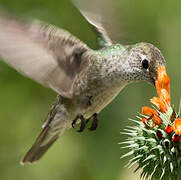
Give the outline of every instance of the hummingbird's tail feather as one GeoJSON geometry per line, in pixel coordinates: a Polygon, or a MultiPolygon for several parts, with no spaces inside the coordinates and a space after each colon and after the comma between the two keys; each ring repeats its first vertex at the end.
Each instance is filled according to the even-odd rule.
{"type": "Polygon", "coordinates": [[[21,159],[21,164],[24,165],[24,163],[28,163],[27,162],[31,163],[36,161],[39,160],[50,147],[57,139],[59,137],[59,133],[57,134],[56,134],[50,138],[46,144],[45,145],[44,141],[46,138],[48,134],[48,132],[50,128],[49,126],[46,126],[41,132],[39,136],[37,138],[35,142],[30,149],[26,154],[22,160],[21,159]]]}
{"type": "Polygon", "coordinates": [[[43,129],[40,134],[37,138],[35,142],[30,149],[26,154],[22,160],[21,162],[22,166],[23,164],[28,162],[31,163],[40,159],[46,152],[51,146],[65,130],[71,128],[71,121],[69,121],[69,115],[66,108],[63,104],[63,100],[61,96],[57,96],[56,102],[55,103],[52,107],[43,125],[43,129]]]}

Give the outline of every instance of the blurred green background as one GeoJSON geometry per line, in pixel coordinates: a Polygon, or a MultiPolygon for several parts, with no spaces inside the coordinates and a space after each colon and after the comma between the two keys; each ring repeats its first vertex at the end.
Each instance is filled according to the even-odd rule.
{"type": "MultiPolygon", "coordinates": [[[[56,95],[52,90],[45,88],[33,81],[22,76],[2,62],[0,62],[0,167],[0,179],[3,180],[26,180],[111,180],[131,180],[132,173],[123,168],[127,160],[120,160],[119,157],[127,151],[120,150],[118,142],[122,141],[127,137],[120,134],[124,127],[131,124],[128,120],[129,117],[134,118],[138,111],[139,113],[142,105],[149,105],[148,100],[154,95],[156,95],[154,88],[147,84],[143,83],[132,84],[125,88],[119,96],[99,114],[100,123],[96,132],[90,132],[86,130],[82,133],[77,133],[75,129],[70,130],[63,135],[40,161],[34,164],[22,166],[18,163],[40,132],[42,123],[51,106],[55,99],[56,95]]],[[[181,56],[181,0],[169,1],[170,0],[161,1],[155,0],[149,1],[141,0],[137,1],[133,0],[110,0],[113,11],[114,17],[109,13],[109,9],[104,11],[108,18],[110,27],[114,21],[114,36],[118,43],[130,43],[128,44],[144,41],[155,44],[162,52],[167,62],[168,71],[171,81],[172,102],[177,108],[181,94],[180,76],[181,56]]],[[[38,18],[66,29],[88,44],[91,48],[96,48],[96,38],[89,25],[69,0],[56,0],[52,1],[48,0],[0,0],[0,6],[24,18],[38,18]]],[[[88,5],[93,1],[87,1],[88,5]]],[[[132,177],[135,180],[139,178],[132,177]]]]}

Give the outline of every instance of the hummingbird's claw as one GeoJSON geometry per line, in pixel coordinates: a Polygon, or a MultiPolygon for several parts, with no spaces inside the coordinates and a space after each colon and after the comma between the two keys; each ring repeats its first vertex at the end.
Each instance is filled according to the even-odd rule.
{"type": "Polygon", "coordinates": [[[94,113],[91,117],[85,120],[86,119],[82,116],[84,115],[77,115],[75,119],[74,119],[72,123],[72,127],[74,128],[74,126],[78,120],[79,118],[80,120],[80,124],[81,122],[80,129],[76,132],[82,132],[85,128],[87,123],[91,120],[93,121],[91,127],[88,129],[91,131],[93,131],[97,129],[98,123],[98,117],[97,113],[94,113]]]}
{"type": "Polygon", "coordinates": [[[89,117],[89,121],[91,118],[93,121],[91,127],[88,129],[91,131],[93,131],[97,129],[98,123],[98,116],[96,112],[94,115],[93,113],[93,117],[92,115],[90,119],[89,117]]]}
{"type": "Polygon", "coordinates": [[[79,118],[81,120],[81,124],[80,129],[76,132],[81,132],[85,129],[86,125],[85,119],[84,119],[83,115],[80,115],[79,118]]]}
{"type": "Polygon", "coordinates": [[[72,127],[74,128],[74,126],[79,118],[81,121],[80,129],[76,132],[81,132],[85,129],[86,123],[84,118],[83,115],[77,115],[77,116],[72,123],[72,127]]]}
{"type": "Polygon", "coordinates": [[[76,123],[78,119],[78,115],[73,121],[72,124],[72,128],[74,128],[74,126],[76,123]]]}

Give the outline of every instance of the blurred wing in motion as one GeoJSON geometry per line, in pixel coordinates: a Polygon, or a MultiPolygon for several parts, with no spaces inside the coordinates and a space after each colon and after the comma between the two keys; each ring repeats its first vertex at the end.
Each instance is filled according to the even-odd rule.
{"type": "Polygon", "coordinates": [[[99,42],[99,45],[102,47],[108,46],[112,45],[112,41],[108,35],[105,29],[101,23],[101,17],[97,15],[81,10],[80,11],[81,13],[85,18],[93,27],[97,34],[99,42]]]}
{"type": "MultiPolygon", "coordinates": [[[[120,11],[117,7],[114,1],[106,0],[91,0],[93,1],[85,0],[72,0],[74,4],[85,18],[92,26],[93,27],[93,31],[98,38],[99,46],[102,47],[108,46],[112,45],[113,42],[118,43],[120,42],[120,38],[123,34],[123,30],[121,29],[120,31],[120,26],[122,29],[123,23],[120,19],[122,17],[120,11]]],[[[122,42],[122,37],[121,40],[122,42]]]]}
{"type": "Polygon", "coordinates": [[[0,15],[0,55],[4,60],[7,63],[23,74],[35,80],[44,85],[52,88],[58,93],[64,97],[71,98],[73,93],[73,84],[76,78],[76,75],[84,69],[88,64],[87,60],[83,62],[82,61],[81,57],[84,52],[88,50],[88,47],[78,39],[76,38],[66,31],[65,31],[54,26],[45,24],[39,21],[34,21],[31,23],[23,23],[17,20],[0,15]]]}

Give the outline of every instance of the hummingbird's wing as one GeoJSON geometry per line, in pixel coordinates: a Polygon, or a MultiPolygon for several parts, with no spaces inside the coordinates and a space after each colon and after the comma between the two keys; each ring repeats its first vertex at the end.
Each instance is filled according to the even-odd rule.
{"type": "Polygon", "coordinates": [[[0,16],[0,55],[4,60],[7,63],[23,74],[35,80],[44,85],[52,88],[58,93],[64,97],[71,98],[73,93],[73,84],[76,78],[76,75],[83,70],[87,66],[88,62],[82,62],[81,55],[89,49],[86,45],[66,31],[65,31],[54,26],[45,24],[39,21],[34,21],[30,23],[23,23],[18,20],[3,16],[0,16]]]}
{"type": "Polygon", "coordinates": [[[88,1],[82,1],[72,0],[74,4],[87,21],[92,27],[98,38],[98,42],[100,47],[102,48],[103,47],[112,45],[112,41],[107,32],[103,24],[103,19],[99,12],[98,14],[97,9],[98,6],[99,7],[101,2],[97,3],[93,2],[89,3],[88,1]],[[95,6],[97,5],[97,7],[95,6]]]}
{"type": "Polygon", "coordinates": [[[99,44],[101,47],[108,46],[112,45],[112,41],[108,35],[107,31],[106,31],[101,22],[101,17],[92,13],[88,12],[89,11],[84,11],[80,9],[79,10],[86,20],[90,23],[97,34],[98,38],[99,44]]]}

